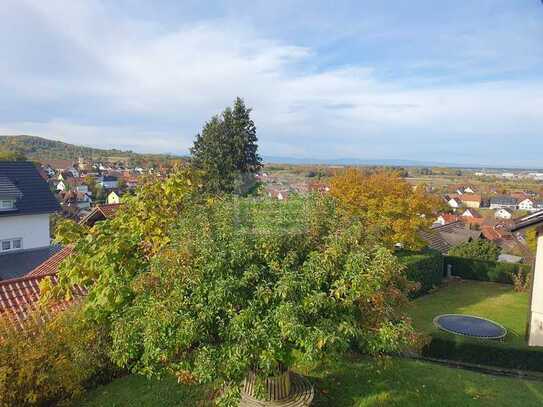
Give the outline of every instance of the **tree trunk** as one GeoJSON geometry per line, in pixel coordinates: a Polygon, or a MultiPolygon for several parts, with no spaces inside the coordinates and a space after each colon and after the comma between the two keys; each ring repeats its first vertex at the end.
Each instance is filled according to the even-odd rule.
{"type": "Polygon", "coordinates": [[[244,381],[243,386],[243,392],[252,398],[264,401],[279,401],[287,399],[290,395],[291,391],[291,379],[289,370],[285,370],[284,372],[276,376],[263,379],[259,378],[256,372],[250,372],[244,381]]]}

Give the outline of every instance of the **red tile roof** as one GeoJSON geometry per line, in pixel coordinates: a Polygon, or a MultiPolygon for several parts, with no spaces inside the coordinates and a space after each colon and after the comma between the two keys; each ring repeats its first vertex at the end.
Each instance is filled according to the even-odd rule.
{"type": "MultiPolygon", "coordinates": [[[[0,317],[7,317],[15,329],[23,329],[26,321],[32,311],[36,309],[40,296],[40,290],[39,286],[42,281],[47,278],[52,279],[53,283],[57,283],[58,277],[54,274],[46,274],[35,276],[27,276],[20,278],[0,281],[0,317]]],[[[74,300],[62,300],[54,303],[49,306],[47,312],[54,313],[65,309],[74,302],[75,299],[79,298],[86,294],[86,290],[80,287],[76,286],[72,290],[74,300]]]]}
{"type": "Polygon", "coordinates": [[[64,170],[73,166],[75,161],[71,160],[65,160],[59,159],[57,160],[45,160],[41,162],[41,164],[50,166],[52,168],[56,170],[64,170]]]}
{"type": "Polygon", "coordinates": [[[106,219],[111,219],[115,217],[116,213],[123,204],[119,203],[120,204],[107,204],[96,206],[90,213],[80,220],[79,224],[84,224],[89,226],[93,226],[95,222],[106,219]]]}
{"type": "Polygon", "coordinates": [[[464,194],[460,196],[459,195],[459,199],[462,201],[467,202],[481,202],[481,196],[476,194],[464,194]]]}
{"type": "Polygon", "coordinates": [[[493,227],[484,225],[481,229],[482,232],[484,236],[487,240],[494,241],[501,239],[501,236],[493,227]]]}
{"type": "Polygon", "coordinates": [[[73,251],[73,246],[69,245],[64,247],[58,252],[35,268],[26,275],[29,276],[35,276],[46,275],[56,273],[61,262],[70,255],[73,251]]]}
{"type": "Polygon", "coordinates": [[[476,210],[471,208],[467,208],[463,213],[462,216],[465,217],[470,217],[470,215],[474,218],[478,218],[482,219],[484,217],[476,210]],[[469,212],[469,215],[465,215],[467,211],[468,214],[469,212]]]}
{"type": "Polygon", "coordinates": [[[448,213],[444,213],[440,215],[443,219],[445,222],[445,224],[447,224],[458,221],[459,219],[460,218],[456,215],[448,213]]]}

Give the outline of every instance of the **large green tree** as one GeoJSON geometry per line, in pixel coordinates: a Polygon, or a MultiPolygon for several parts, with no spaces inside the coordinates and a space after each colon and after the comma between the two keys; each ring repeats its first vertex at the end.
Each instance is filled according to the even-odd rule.
{"type": "Polygon", "coordinates": [[[198,134],[191,150],[191,163],[194,168],[203,171],[206,190],[211,193],[225,193],[242,192],[247,189],[253,179],[253,175],[262,167],[262,161],[257,151],[258,147],[257,142],[256,127],[250,116],[251,109],[247,107],[242,99],[237,97],[232,108],[228,107],[219,115],[214,117],[204,125],[202,132],[198,134]]]}
{"type": "Polygon", "coordinates": [[[47,297],[61,295],[71,292],[66,289],[75,284],[91,288],[86,300],[86,309],[97,318],[107,317],[113,312],[121,308],[134,297],[133,279],[139,274],[149,271],[151,260],[170,242],[169,233],[177,218],[190,205],[192,200],[200,200],[198,176],[185,169],[176,169],[165,179],[149,178],[137,191],[133,197],[128,195],[113,219],[99,222],[89,229],[69,220],[60,221],[56,228],[56,241],[64,245],[69,244],[74,245],[73,254],[64,261],[60,268],[59,285],[43,287],[47,297]]]}
{"type": "Polygon", "coordinates": [[[315,198],[306,203],[291,200],[287,203],[256,202],[241,199],[223,200],[204,206],[199,205],[185,212],[173,231],[171,242],[154,260],[149,273],[140,273],[133,282],[135,298],[112,316],[113,358],[120,366],[129,366],[134,371],[150,375],[174,374],[182,382],[226,384],[226,395],[235,394],[237,385],[249,370],[257,372],[262,376],[275,375],[296,360],[314,361],[331,352],[345,351],[354,341],[366,352],[394,351],[411,341],[412,331],[403,314],[408,286],[403,269],[393,254],[370,238],[360,223],[341,224],[336,216],[333,202],[324,198],[315,198]]]}

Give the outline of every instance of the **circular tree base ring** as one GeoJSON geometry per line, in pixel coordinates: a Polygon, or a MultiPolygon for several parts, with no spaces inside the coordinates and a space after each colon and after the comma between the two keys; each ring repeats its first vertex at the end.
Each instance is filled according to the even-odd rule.
{"type": "Polygon", "coordinates": [[[242,397],[239,406],[242,407],[305,407],[310,405],[314,397],[314,387],[305,377],[291,372],[291,390],[288,397],[281,400],[267,401],[259,400],[242,391],[242,397]]]}
{"type": "Polygon", "coordinates": [[[434,318],[433,323],[438,328],[449,333],[470,337],[484,339],[503,339],[507,334],[507,329],[498,323],[487,319],[475,316],[458,314],[444,314],[434,318]]]}

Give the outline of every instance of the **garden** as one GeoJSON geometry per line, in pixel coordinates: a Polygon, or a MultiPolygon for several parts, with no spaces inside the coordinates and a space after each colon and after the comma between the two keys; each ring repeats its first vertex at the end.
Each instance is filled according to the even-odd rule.
{"type": "Polygon", "coordinates": [[[541,349],[528,347],[525,336],[529,305],[529,292],[516,292],[512,285],[492,282],[461,280],[451,282],[430,295],[419,298],[414,301],[409,312],[412,318],[415,329],[429,335],[432,341],[421,350],[425,357],[493,368],[498,371],[518,371],[533,375],[540,376],[543,371],[543,353],[541,349]],[[494,321],[506,328],[507,334],[502,340],[488,340],[465,337],[444,332],[435,327],[433,319],[440,314],[456,314],[473,315],[494,321]]]}
{"type": "MultiPolygon", "coordinates": [[[[318,390],[313,405],[317,407],[389,406],[410,407],[441,406],[445,407],[470,406],[521,406],[525,407],[540,406],[543,402],[543,382],[495,376],[418,361],[396,358],[374,359],[357,356],[347,356],[316,367],[299,368],[315,385],[318,390]]],[[[162,380],[149,380],[141,376],[127,376],[91,391],[80,405],[84,407],[128,407],[136,405],[143,407],[190,406],[207,406],[205,389],[179,385],[173,377],[162,380]]]]}
{"type": "MultiPolygon", "coordinates": [[[[389,405],[535,405],[542,402],[543,383],[493,377],[400,357],[421,353],[423,357],[534,371],[543,365],[540,353],[525,348],[522,339],[528,296],[513,291],[513,286],[489,282],[461,282],[440,287],[445,262],[441,254],[426,249],[417,232],[428,227],[440,202],[423,188],[413,188],[394,171],[347,169],[331,179],[329,193],[290,197],[285,202],[272,199],[246,183],[262,166],[256,151],[256,129],[241,98],[233,106],[207,122],[194,143],[190,165],[175,168],[167,177],[151,177],[131,196],[127,196],[115,217],[88,227],[66,220],[57,222],[55,240],[74,249],[60,266],[56,281],[43,279],[38,309],[30,310],[24,330],[14,330],[8,318],[0,318],[0,406],[64,405],[111,406],[133,405],[302,406],[312,401],[316,406],[389,405]],[[472,313],[497,320],[510,330],[504,342],[481,342],[436,331],[430,322],[438,313],[472,313]],[[61,313],[56,304],[72,301],[74,305],[61,313]],[[74,299],[74,286],[86,295],[74,299]]],[[[469,270],[478,278],[513,283],[519,271],[483,262],[469,270]]]]}

